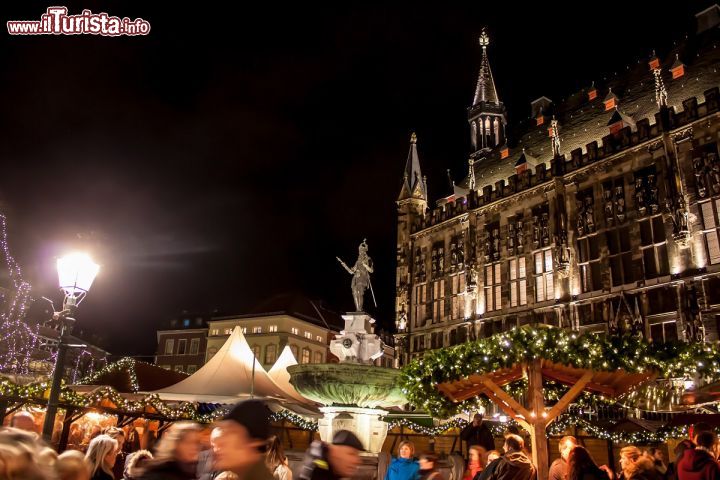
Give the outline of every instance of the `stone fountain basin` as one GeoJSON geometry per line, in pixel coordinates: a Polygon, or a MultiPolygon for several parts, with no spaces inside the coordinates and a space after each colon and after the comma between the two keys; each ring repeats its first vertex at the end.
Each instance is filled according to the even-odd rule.
{"type": "Polygon", "coordinates": [[[385,408],[404,405],[408,401],[397,384],[397,379],[400,373],[399,369],[393,369],[368,365],[345,363],[336,364],[301,364],[288,367],[290,381],[298,392],[306,398],[326,406],[353,406],[365,408],[385,408]]]}

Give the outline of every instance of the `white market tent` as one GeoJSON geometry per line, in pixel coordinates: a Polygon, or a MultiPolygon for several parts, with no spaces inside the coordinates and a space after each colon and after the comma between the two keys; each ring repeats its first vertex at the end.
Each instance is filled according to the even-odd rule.
{"type": "Polygon", "coordinates": [[[313,402],[305,398],[298,393],[290,381],[290,376],[287,369],[289,367],[298,364],[289,346],[286,345],[283,350],[280,356],[273,365],[268,374],[273,381],[289,396],[295,400],[303,404],[312,405],[313,402]]]}
{"type": "MultiPolygon", "coordinates": [[[[313,403],[300,396],[289,383],[289,375],[283,366],[278,365],[274,375],[282,382],[277,384],[256,359],[240,328],[236,326],[227,340],[218,352],[204,365],[189,377],[171,386],[151,392],[158,394],[161,399],[183,401],[210,403],[235,403],[241,399],[253,397],[277,400],[281,403],[300,403],[308,405],[313,403]]],[[[286,358],[282,361],[296,363],[290,352],[290,360],[286,358]]]]}

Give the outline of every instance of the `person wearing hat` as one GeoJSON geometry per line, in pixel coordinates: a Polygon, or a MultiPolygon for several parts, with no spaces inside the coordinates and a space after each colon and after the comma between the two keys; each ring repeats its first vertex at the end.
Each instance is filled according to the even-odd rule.
{"type": "Polygon", "coordinates": [[[231,472],[241,480],[273,480],[273,477],[265,465],[265,453],[270,432],[270,418],[271,412],[263,400],[252,399],[239,402],[230,411],[217,425],[212,435],[213,445],[213,468],[215,473],[231,472]]]}
{"type": "Polygon", "coordinates": [[[353,476],[361,461],[359,453],[364,450],[362,443],[351,431],[341,430],[334,435],[331,444],[317,440],[312,443],[305,454],[299,476],[299,480],[336,480],[353,476]]]}

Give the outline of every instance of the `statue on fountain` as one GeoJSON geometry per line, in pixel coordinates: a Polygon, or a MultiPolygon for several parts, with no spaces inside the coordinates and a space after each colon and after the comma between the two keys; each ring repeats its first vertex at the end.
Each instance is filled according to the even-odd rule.
{"type": "Polygon", "coordinates": [[[358,258],[353,267],[348,267],[339,257],[335,257],[345,269],[353,276],[351,284],[351,288],[355,305],[356,312],[362,312],[364,300],[365,291],[369,288],[371,292],[375,306],[377,306],[371,284],[370,275],[374,270],[372,260],[367,254],[368,246],[365,238],[359,247],[358,258]]]}
{"type": "Polygon", "coordinates": [[[336,257],[342,266],[353,276],[351,284],[351,288],[356,310],[342,316],[345,321],[345,329],[330,343],[330,351],[344,362],[371,364],[383,354],[383,347],[382,340],[373,333],[375,320],[363,311],[364,296],[367,289],[370,289],[375,305],[377,307],[369,275],[374,271],[372,261],[367,253],[368,247],[365,238],[359,247],[358,258],[353,267],[348,267],[340,258],[336,257]]]}

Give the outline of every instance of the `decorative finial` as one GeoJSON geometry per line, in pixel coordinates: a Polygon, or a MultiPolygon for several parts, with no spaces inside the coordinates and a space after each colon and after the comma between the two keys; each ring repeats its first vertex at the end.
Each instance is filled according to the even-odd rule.
{"type": "Polygon", "coordinates": [[[416,144],[417,142],[417,136],[415,132],[414,131],[411,135],[410,143],[412,144],[416,144]]]}
{"type": "Polygon", "coordinates": [[[551,146],[553,154],[553,157],[558,157],[560,154],[560,139],[558,127],[558,122],[553,114],[551,122],[551,133],[552,131],[551,140],[551,146]]]}
{"type": "Polygon", "coordinates": [[[481,35],[479,39],[479,43],[484,50],[489,44],[489,37],[486,31],[486,27],[483,27],[481,35]]]}
{"type": "Polygon", "coordinates": [[[661,68],[655,68],[653,72],[655,84],[655,97],[658,108],[667,107],[668,93],[663,81],[661,72],[661,68]]]}
{"type": "Polygon", "coordinates": [[[469,188],[471,191],[476,189],[476,179],[475,175],[474,164],[475,162],[473,158],[470,158],[468,162],[469,164],[469,172],[468,176],[469,180],[468,184],[469,188]]]}

